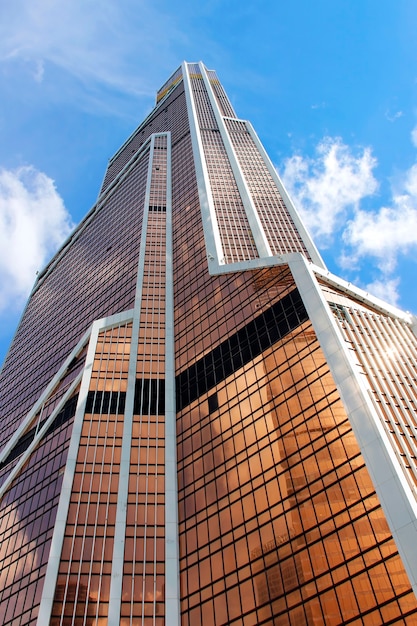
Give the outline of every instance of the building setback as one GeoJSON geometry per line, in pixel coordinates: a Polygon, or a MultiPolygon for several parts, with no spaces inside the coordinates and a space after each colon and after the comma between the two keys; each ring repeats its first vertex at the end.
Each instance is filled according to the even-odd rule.
{"type": "Polygon", "coordinates": [[[417,353],[416,319],[337,278],[327,270],[250,123],[237,117],[215,73],[200,63],[183,63],[158,92],[155,108],[110,161],[97,202],[38,278],[3,367],[0,385],[0,620],[3,626],[247,626],[417,624],[417,487],[416,447],[417,353]]]}

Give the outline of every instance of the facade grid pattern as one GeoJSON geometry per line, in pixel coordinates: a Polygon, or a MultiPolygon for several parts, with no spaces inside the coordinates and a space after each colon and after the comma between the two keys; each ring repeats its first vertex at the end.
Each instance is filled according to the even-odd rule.
{"type": "Polygon", "coordinates": [[[4,445],[37,399],[40,390],[44,389],[70,352],[94,320],[103,317],[132,308],[134,302],[142,216],[149,152],[148,150],[135,165],[123,185],[117,187],[81,232],[48,277],[33,293],[6,361],[0,384],[1,397],[0,408],[2,419],[0,425],[0,445],[4,445]],[[22,358],[26,364],[25,378],[17,375],[22,358]]]}
{"type": "Polygon", "coordinates": [[[341,304],[332,306],[344,336],[354,351],[360,371],[364,373],[371,391],[371,398],[407,479],[413,491],[417,496],[417,444],[416,440],[417,424],[417,362],[415,357],[417,346],[417,340],[408,325],[381,315],[352,307],[345,307],[341,304]]]}
{"type": "Polygon", "coordinates": [[[24,469],[3,498],[0,514],[0,581],[1,585],[0,600],[0,613],[3,624],[21,623],[30,626],[35,626],[40,602],[56,516],[56,510],[62,485],[63,471],[67,459],[68,445],[72,424],[72,419],[46,437],[31,456],[24,469]]]}
{"type": "Polygon", "coordinates": [[[200,67],[198,63],[187,63],[188,72],[192,78],[201,78],[201,72],[200,67]]]}
{"type": "Polygon", "coordinates": [[[99,202],[39,278],[5,364],[0,385],[0,446],[9,445],[0,465],[0,480],[14,479],[0,499],[0,622],[6,626],[44,626],[43,615],[52,613],[50,626],[163,626],[174,621],[182,626],[276,626],[393,624],[411,626],[416,622],[415,570],[405,554],[380,484],[371,480],[357,428],[328,344],[346,347],[325,301],[329,301],[357,367],[346,385],[366,380],[372,401],[361,388],[360,404],[377,410],[412,488],[416,486],[415,451],[417,342],[408,325],[376,313],[365,294],[362,305],[341,286],[326,290],[311,278],[316,270],[304,261],[313,247],[295,213],[286,207],[264,153],[249,125],[237,119],[215,73],[191,62],[180,67],[161,88],[155,108],[110,161],[99,202]],[[227,263],[240,262],[239,267],[214,269],[205,238],[211,231],[219,251],[218,231],[227,263]],[[48,417],[50,426],[32,451],[29,439],[48,417]],[[265,252],[290,257],[259,259],[250,225],[265,252]],[[175,412],[174,379],[178,382],[179,401],[175,412]],[[91,341],[87,358],[83,342],[91,341]],[[71,410],[78,400],[75,423],[71,410]]]}
{"type": "Polygon", "coordinates": [[[415,601],[375,492],[324,358],[310,324],[305,323],[279,343],[182,411],[179,417],[180,542],[183,625],[291,624],[410,623],[416,610],[415,601]],[[358,614],[367,616],[358,622],[358,614]]]}
{"type": "Polygon", "coordinates": [[[41,403],[40,409],[33,416],[29,415],[22,433],[14,445],[8,452],[0,466],[0,488],[4,491],[10,481],[10,477],[16,473],[14,461],[22,455],[26,461],[26,450],[33,447],[35,439],[43,438],[61,425],[65,421],[73,417],[75,408],[75,402],[79,389],[79,378],[85,362],[85,351],[75,362],[73,367],[69,368],[53,391],[41,403]],[[57,416],[57,410],[67,401],[57,416]],[[45,428],[49,423],[49,427],[45,434],[45,428]],[[68,410],[70,404],[72,409],[68,410]]]}
{"type": "Polygon", "coordinates": [[[103,331],[99,334],[90,382],[91,409],[87,408],[83,422],[70,501],[52,612],[50,626],[60,626],[67,623],[80,624],[106,619],[108,612],[109,596],[120,461],[120,456],[124,417],[121,399],[126,392],[132,325],[128,323],[103,331]],[[112,395],[113,402],[105,403],[105,393],[112,395]]]}
{"type": "Polygon", "coordinates": [[[258,254],[242,200],[233,173],[204,83],[200,74],[199,78],[193,78],[191,82],[194,100],[196,105],[199,127],[208,173],[224,256],[223,262],[232,263],[257,258],[258,254]]]}
{"type": "Polygon", "coordinates": [[[0,470],[0,483],[6,491],[2,501],[0,520],[1,614],[5,624],[21,619],[22,623],[32,626],[36,621],[56,516],[56,512],[68,450],[68,446],[79,388],[75,387],[63,410],[51,421],[52,417],[82,370],[85,362],[86,350],[82,348],[49,396],[42,403],[40,409],[27,424],[26,429],[4,460],[0,470]],[[27,457],[29,448],[37,434],[48,420],[50,424],[35,450],[27,457]],[[22,456],[28,458],[16,477],[15,465],[21,461],[22,456]],[[12,486],[5,485],[14,476],[12,486]]]}
{"type": "Polygon", "coordinates": [[[159,102],[157,106],[149,115],[143,123],[136,129],[132,135],[119,150],[110,161],[101,189],[102,196],[135,155],[146,143],[153,133],[171,132],[173,143],[178,141],[189,131],[185,105],[183,96],[184,90],[183,82],[179,81],[175,86],[175,89],[169,91],[159,102]]]}
{"type": "Polygon", "coordinates": [[[120,624],[132,624],[138,619],[143,626],[165,626],[165,565],[164,532],[165,514],[164,481],[165,421],[163,410],[163,401],[165,370],[165,319],[166,245],[167,167],[167,136],[156,136],[154,142],[146,233],[145,259],[140,310],[139,335],[136,375],[139,392],[134,410],[129,477],[121,613],[120,624]],[[149,387],[145,384],[150,381],[149,387]]]}
{"type": "Polygon", "coordinates": [[[279,255],[292,252],[301,252],[309,259],[306,248],[300,236],[276,186],[252,138],[246,128],[245,122],[237,119],[224,119],[233,146],[257,211],[266,235],[269,244],[274,255],[279,255]]]}
{"type": "Polygon", "coordinates": [[[232,106],[214,70],[207,70],[207,74],[209,78],[219,106],[222,115],[234,118],[236,115],[232,106]]]}
{"type": "Polygon", "coordinates": [[[174,87],[175,87],[182,78],[182,67],[178,68],[159,90],[157,93],[156,101],[157,103],[174,87]]]}

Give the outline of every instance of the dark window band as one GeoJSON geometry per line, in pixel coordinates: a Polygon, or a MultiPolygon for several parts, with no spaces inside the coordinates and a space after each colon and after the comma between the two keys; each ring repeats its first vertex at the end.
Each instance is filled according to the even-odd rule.
{"type": "MultiPolygon", "coordinates": [[[[306,310],[297,289],[295,289],[215,348],[205,356],[176,377],[176,402],[178,411],[182,409],[242,367],[308,319],[306,310]]],[[[137,379],[135,385],[134,414],[165,415],[165,381],[161,379],[137,379]]],[[[89,391],[87,399],[86,413],[123,414],[125,410],[126,392],[93,392],[89,391]]],[[[51,424],[44,436],[46,437],[74,416],[78,398],[75,394],[65,405],[51,424]]],[[[33,428],[23,435],[0,466],[0,469],[21,455],[30,445],[36,435],[36,428],[33,428]]],[[[211,411],[216,410],[214,397],[211,401],[211,411]]],[[[41,422],[38,429],[45,423],[41,422]]]]}
{"type": "MultiPolygon", "coordinates": [[[[155,415],[165,415],[165,381],[161,379],[137,379],[135,385],[134,414],[155,415]]],[[[85,413],[123,414],[125,410],[126,392],[90,391],[87,397],[85,413]]],[[[24,453],[28,448],[34,439],[37,431],[44,425],[46,420],[42,420],[38,426],[31,429],[22,436],[5,459],[0,465],[1,469],[24,453]]],[[[43,436],[42,440],[72,418],[75,414],[78,398],[78,393],[65,403],[64,407],[57,415],[43,436]]]]}
{"type": "MultiPolygon", "coordinates": [[[[165,411],[165,381],[162,379],[137,379],[135,385],[134,408],[134,414],[153,415],[164,415],[165,411]]],[[[126,392],[93,392],[89,391],[87,399],[86,413],[123,414],[125,410],[126,392]]]]}
{"type": "MultiPolygon", "coordinates": [[[[41,429],[45,423],[46,420],[42,420],[38,426],[39,427],[34,427],[25,433],[18,441],[4,461],[0,465],[0,469],[1,469],[17,458],[27,450],[34,439],[37,431],[41,429]]],[[[42,438],[43,439],[59,428],[63,424],[71,419],[75,414],[78,398],[78,394],[76,394],[66,402],[63,408],[56,416],[42,438]]]]}
{"type": "Polygon", "coordinates": [[[176,377],[176,397],[177,411],[182,409],[242,367],[308,319],[307,313],[298,290],[295,289],[226,340],[205,356],[176,377]]]}

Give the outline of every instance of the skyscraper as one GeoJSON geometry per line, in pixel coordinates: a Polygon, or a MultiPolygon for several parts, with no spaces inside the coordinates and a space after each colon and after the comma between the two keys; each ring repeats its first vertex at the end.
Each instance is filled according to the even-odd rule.
{"type": "Polygon", "coordinates": [[[416,320],[329,273],[249,122],[238,119],[215,73],[200,63],[184,63],[158,91],[155,108],[110,161],[96,204],[37,279],[2,371],[0,394],[0,534],[0,611],[2,625],[192,626],[415,624],[417,620],[416,428],[417,364],[416,320]]]}

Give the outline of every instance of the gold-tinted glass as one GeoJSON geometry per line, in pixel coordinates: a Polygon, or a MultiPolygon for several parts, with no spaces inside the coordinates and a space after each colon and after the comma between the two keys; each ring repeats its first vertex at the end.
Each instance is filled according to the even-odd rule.
{"type": "Polygon", "coordinates": [[[145,258],[140,309],[139,337],[136,376],[141,385],[141,395],[134,410],[131,445],[122,588],[121,625],[165,626],[165,477],[165,418],[163,414],[164,395],[165,360],[166,227],[167,187],[167,136],[155,137],[155,147],[153,151],[145,250],[145,258]],[[149,381],[157,396],[154,401],[147,401],[145,381],[149,381]]]}
{"type": "Polygon", "coordinates": [[[339,396],[310,323],[305,323],[183,411],[179,421],[180,539],[183,624],[187,626],[229,624],[326,624],[370,623],[371,615],[374,623],[407,623],[404,616],[417,613],[416,602],[339,396]]]}
{"type": "Polygon", "coordinates": [[[124,396],[126,387],[132,328],[131,323],[106,330],[99,334],[92,371],[89,395],[78,451],[63,544],[50,626],[65,624],[93,625],[98,622],[107,623],[109,597],[113,550],[123,425],[124,396]]]}
{"type": "Polygon", "coordinates": [[[326,290],[332,312],[354,357],[358,375],[366,377],[375,411],[378,416],[393,449],[396,453],[404,475],[413,491],[417,493],[417,443],[415,433],[417,425],[417,362],[413,355],[417,352],[417,338],[406,321],[392,318],[380,312],[360,306],[338,294],[336,303],[332,302],[331,292],[326,290]]]}

